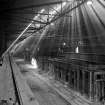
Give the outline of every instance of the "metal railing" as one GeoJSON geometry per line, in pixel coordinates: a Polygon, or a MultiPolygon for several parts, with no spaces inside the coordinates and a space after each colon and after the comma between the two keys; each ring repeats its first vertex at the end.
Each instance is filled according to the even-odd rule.
{"type": "Polygon", "coordinates": [[[8,58],[11,71],[12,75],[13,82],[15,91],[16,99],[19,105],[23,105],[23,103],[20,93],[17,83],[15,75],[13,70],[11,58],[10,54],[8,54],[8,58]]]}

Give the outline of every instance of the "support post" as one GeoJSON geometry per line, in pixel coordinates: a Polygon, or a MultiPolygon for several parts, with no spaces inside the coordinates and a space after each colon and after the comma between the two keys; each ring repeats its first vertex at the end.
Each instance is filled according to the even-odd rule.
{"type": "Polygon", "coordinates": [[[80,81],[79,82],[80,77],[80,73],[79,72],[81,71],[77,70],[77,90],[79,93],[79,83],[80,81]]]}
{"type": "Polygon", "coordinates": [[[82,71],[82,78],[83,76],[82,83],[82,94],[86,93],[85,92],[85,73],[86,72],[82,71]]]}
{"type": "Polygon", "coordinates": [[[94,72],[90,72],[90,99],[92,102],[94,97],[93,96],[94,92],[93,87],[93,79],[92,79],[94,74],[92,73],[94,72]]]}
{"type": "Polygon", "coordinates": [[[74,69],[74,88],[76,91],[76,82],[77,80],[76,75],[76,71],[74,69]]]}

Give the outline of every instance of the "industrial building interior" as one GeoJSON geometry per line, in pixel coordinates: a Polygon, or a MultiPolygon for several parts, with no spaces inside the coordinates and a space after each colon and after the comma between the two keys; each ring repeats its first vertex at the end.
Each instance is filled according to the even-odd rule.
{"type": "Polygon", "coordinates": [[[63,105],[105,105],[105,0],[1,0],[0,3],[0,40],[0,95],[0,105],[63,105]]]}

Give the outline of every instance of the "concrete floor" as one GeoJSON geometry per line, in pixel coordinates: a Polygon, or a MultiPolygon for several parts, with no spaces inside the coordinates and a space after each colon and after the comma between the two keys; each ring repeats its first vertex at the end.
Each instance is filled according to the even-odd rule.
{"type": "Polygon", "coordinates": [[[18,65],[20,69],[21,73],[27,82],[27,83],[35,97],[36,100],[38,101],[39,105],[102,105],[101,103],[93,102],[91,102],[82,96],[78,93],[74,91],[70,90],[68,86],[63,84],[59,81],[55,80],[52,75],[46,74],[48,73],[39,72],[40,70],[34,68],[31,64],[27,63],[26,63],[23,61],[16,61],[16,62],[18,65]]]}
{"type": "MultiPolygon", "coordinates": [[[[51,88],[53,87],[48,86],[45,81],[41,81],[43,80],[41,79],[36,75],[33,74],[33,69],[29,69],[28,66],[23,70],[21,72],[22,74],[27,81],[28,84],[30,88],[34,94],[36,100],[38,101],[39,105],[72,105],[69,103],[64,99],[57,93],[51,88]]],[[[38,73],[37,72],[37,69],[36,72],[34,68],[34,72],[38,73]]]]}

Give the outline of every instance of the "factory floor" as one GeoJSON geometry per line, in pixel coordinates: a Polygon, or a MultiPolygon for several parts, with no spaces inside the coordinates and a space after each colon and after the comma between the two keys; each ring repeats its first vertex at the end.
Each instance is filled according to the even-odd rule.
{"type": "Polygon", "coordinates": [[[39,70],[41,69],[35,68],[34,67],[34,66],[27,62],[24,62],[24,60],[18,59],[15,60],[20,69],[21,73],[27,81],[27,83],[34,95],[39,105],[101,105],[101,103],[99,103],[91,102],[79,94],[80,93],[75,92],[72,90],[65,84],[59,81],[55,80],[53,75],[49,72],[43,72],[39,70]]]}

